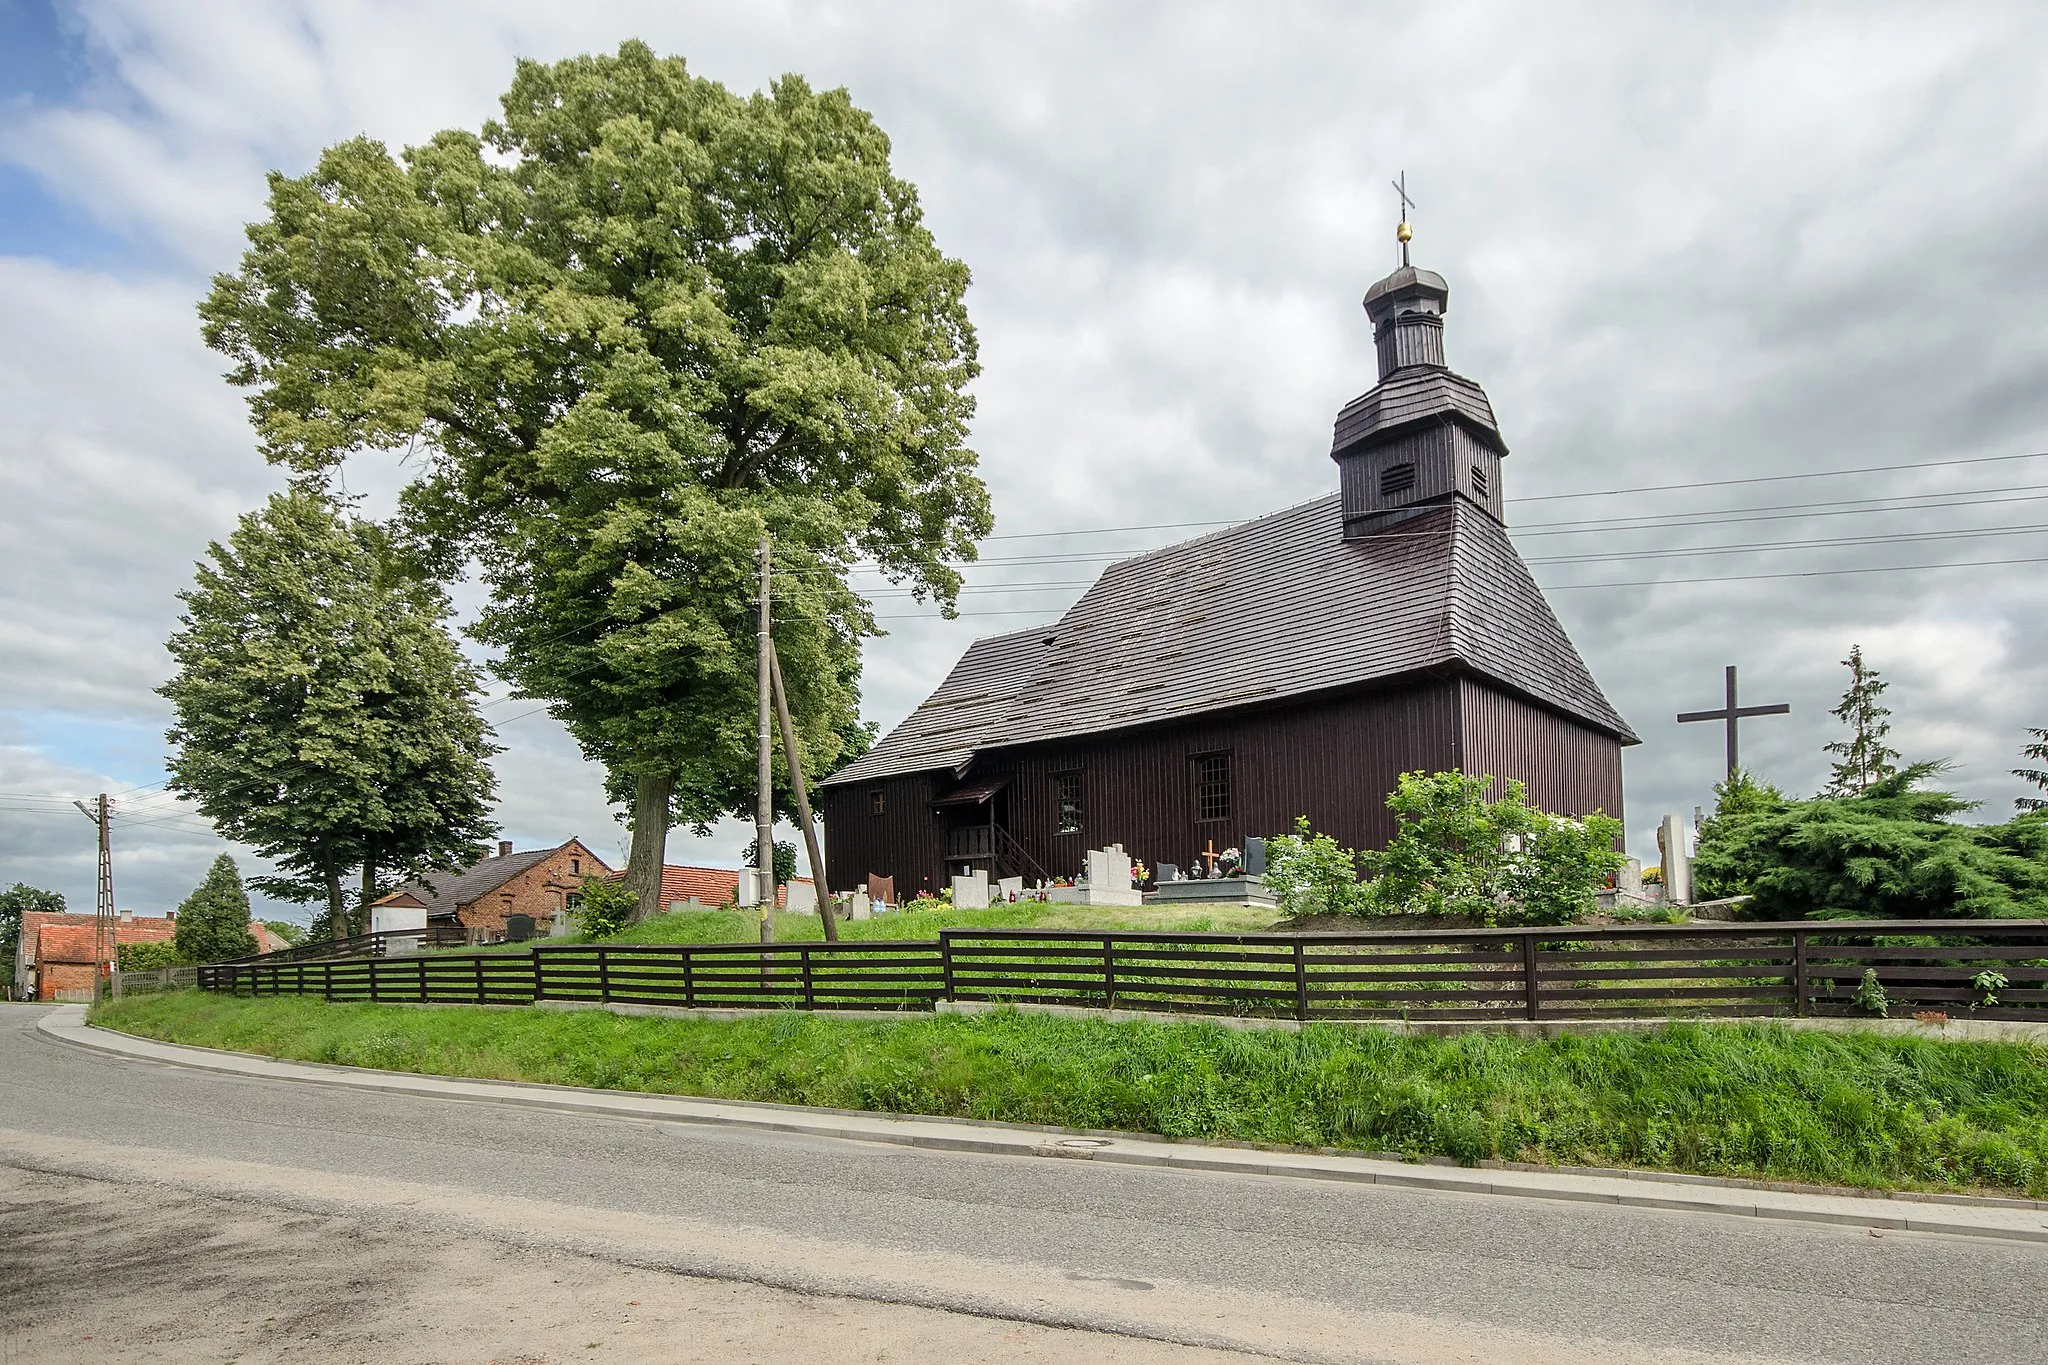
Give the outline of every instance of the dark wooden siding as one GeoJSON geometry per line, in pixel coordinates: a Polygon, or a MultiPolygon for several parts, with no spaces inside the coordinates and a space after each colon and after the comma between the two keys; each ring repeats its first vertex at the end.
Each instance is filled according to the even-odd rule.
{"type": "Polygon", "coordinates": [[[1596,810],[1624,819],[1621,750],[1616,740],[1467,676],[1458,684],[1462,767],[1466,773],[1523,781],[1532,804],[1556,813],[1583,815],[1596,810]]]}
{"type": "MultiPolygon", "coordinates": [[[[1242,845],[1245,837],[1288,832],[1299,815],[1352,846],[1381,846],[1393,831],[1384,799],[1401,771],[1456,766],[1458,683],[1434,679],[1346,696],[1106,734],[1087,740],[1018,747],[984,754],[964,781],[1010,778],[1001,800],[1002,820],[1026,850],[1054,875],[1076,875],[1086,849],[1117,843],[1150,866],[1163,860],[1187,866],[1212,839],[1217,849],[1242,845]],[[1206,823],[1195,820],[1193,760],[1220,751],[1232,755],[1230,818],[1206,823]],[[1087,817],[1080,834],[1057,833],[1055,776],[1081,772],[1087,817]]],[[[831,874],[836,887],[872,871],[897,876],[899,888],[944,884],[938,821],[928,810],[897,803],[898,778],[888,782],[889,815],[879,819],[866,815],[867,787],[832,788],[825,804],[831,874]]]]}
{"type": "MultiPolygon", "coordinates": [[[[1002,824],[1053,875],[1077,875],[1086,850],[1117,843],[1149,866],[1165,860],[1186,867],[1209,844],[1241,847],[1246,837],[1289,832],[1298,815],[1352,847],[1381,847],[1394,831],[1386,797],[1403,771],[1455,769],[1523,781],[1534,804],[1557,813],[1622,815],[1621,750],[1618,741],[1471,678],[1437,678],[1288,705],[1218,714],[1189,722],[1116,731],[1090,738],[987,751],[960,782],[1009,780],[996,805],[1002,824]],[[1231,754],[1231,815],[1226,821],[1196,820],[1194,759],[1223,751],[1231,754]],[[1086,815],[1081,833],[1058,833],[1055,777],[1081,773],[1086,815]]],[[[929,773],[826,788],[822,800],[831,883],[842,890],[875,873],[893,876],[901,893],[945,886],[944,819],[929,804],[953,785],[951,773],[929,773]],[[884,790],[885,815],[870,815],[871,791],[884,790]]],[[[985,807],[954,815],[980,821],[985,807]]]]}
{"type": "Polygon", "coordinates": [[[819,808],[826,828],[825,855],[831,888],[842,891],[864,884],[870,873],[895,877],[899,896],[941,886],[941,832],[930,802],[939,794],[942,775],[920,773],[823,788],[819,793],[819,808]],[[872,793],[879,789],[884,795],[884,815],[872,815],[872,793]]]}

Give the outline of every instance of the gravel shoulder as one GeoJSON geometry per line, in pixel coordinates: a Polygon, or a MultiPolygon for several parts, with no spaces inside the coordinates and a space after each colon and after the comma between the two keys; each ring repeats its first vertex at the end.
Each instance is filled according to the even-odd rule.
{"type": "Polygon", "coordinates": [[[0,1360],[65,1365],[121,1361],[354,1362],[490,1362],[494,1365],[546,1365],[574,1361],[808,1361],[1105,1362],[1109,1365],[1219,1365],[1255,1356],[951,1313],[923,1307],[791,1292],[753,1283],[686,1276],[467,1236],[426,1235],[355,1216],[310,1213],[172,1190],[0,1166],[0,1282],[11,1286],[0,1311],[0,1360]]]}

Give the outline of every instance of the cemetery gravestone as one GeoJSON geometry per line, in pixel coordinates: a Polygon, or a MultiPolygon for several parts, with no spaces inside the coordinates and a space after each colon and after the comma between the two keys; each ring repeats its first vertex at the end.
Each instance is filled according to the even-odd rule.
{"type": "Polygon", "coordinates": [[[1659,833],[1666,904],[1692,904],[1691,860],[1687,852],[1685,827],[1682,818],[1675,813],[1665,817],[1659,833]]]}
{"type": "Polygon", "coordinates": [[[956,876],[950,879],[954,906],[960,909],[986,909],[989,904],[989,891],[986,871],[978,870],[971,875],[964,877],[956,876]]]}
{"type": "Polygon", "coordinates": [[[1085,856],[1085,870],[1082,882],[1074,887],[1053,887],[1048,890],[1047,900],[1059,903],[1096,905],[1135,906],[1143,904],[1143,894],[1132,885],[1131,860],[1118,846],[1107,849],[1089,850],[1085,856]]]}

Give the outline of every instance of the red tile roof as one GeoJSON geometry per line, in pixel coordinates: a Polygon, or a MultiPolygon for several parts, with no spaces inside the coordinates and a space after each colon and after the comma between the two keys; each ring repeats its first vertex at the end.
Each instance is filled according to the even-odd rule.
{"type": "Polygon", "coordinates": [[[43,967],[64,964],[81,964],[89,966],[98,961],[95,927],[89,922],[84,925],[46,924],[41,927],[37,941],[37,965],[43,967]]]}
{"type": "MultiPolygon", "coordinates": [[[[737,870],[683,865],[664,865],[661,892],[661,904],[665,908],[678,902],[686,902],[694,896],[705,906],[714,907],[736,901],[740,874],[737,870]]],[[[786,904],[787,887],[778,887],[777,906],[786,904]]],[[[810,878],[798,878],[802,883],[809,884],[810,878]]]]}
{"type": "MultiPolygon", "coordinates": [[[[88,913],[27,912],[22,917],[21,935],[24,942],[36,945],[38,931],[48,928],[86,928],[89,944],[96,917],[88,913]]],[[[173,938],[175,931],[175,920],[169,917],[151,917],[138,916],[117,923],[117,942],[122,944],[167,941],[173,938]]],[[[85,955],[74,960],[88,963],[93,960],[89,947],[85,955]]]]}
{"type": "Polygon", "coordinates": [[[665,865],[662,870],[661,903],[663,907],[695,897],[705,905],[716,906],[736,899],[740,876],[736,870],[679,865],[665,865]]]}

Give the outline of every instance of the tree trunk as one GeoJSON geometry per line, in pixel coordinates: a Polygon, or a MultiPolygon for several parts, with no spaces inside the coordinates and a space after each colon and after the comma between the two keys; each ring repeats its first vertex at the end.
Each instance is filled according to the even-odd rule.
{"type": "Polygon", "coordinates": [[[660,897],[667,834],[670,826],[670,806],[675,780],[672,775],[640,776],[636,781],[631,843],[625,883],[635,894],[637,903],[630,922],[639,922],[661,912],[660,897]]]}
{"type": "Polygon", "coordinates": [[[348,937],[348,924],[340,869],[331,850],[323,851],[322,859],[329,900],[331,938],[340,939],[348,937]]]}
{"type": "Polygon", "coordinates": [[[376,867],[375,846],[373,841],[365,855],[362,870],[360,900],[361,930],[367,932],[371,929],[373,921],[370,907],[376,898],[376,867]]]}

